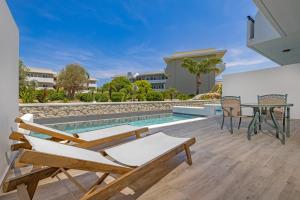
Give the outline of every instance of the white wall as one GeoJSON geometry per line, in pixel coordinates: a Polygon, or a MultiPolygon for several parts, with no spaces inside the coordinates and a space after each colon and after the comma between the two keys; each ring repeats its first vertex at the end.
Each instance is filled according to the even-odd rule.
{"type": "MultiPolygon", "coordinates": [[[[243,103],[252,103],[257,102],[257,95],[269,94],[271,93],[288,94],[288,102],[294,104],[294,107],[291,108],[291,117],[296,119],[300,119],[300,63],[296,64],[267,69],[241,73],[224,75],[223,78],[223,95],[225,96],[229,95],[240,96],[243,103]]],[[[244,113],[248,114],[248,110],[244,108],[244,113]]]]}
{"type": "Polygon", "coordinates": [[[16,129],[16,124],[14,123],[14,119],[18,114],[18,69],[19,47],[19,34],[18,29],[12,17],[8,7],[5,0],[0,0],[0,93],[1,91],[0,100],[0,184],[4,177],[10,161],[12,157],[10,152],[9,141],[8,137],[10,133],[12,128],[16,129]]]}

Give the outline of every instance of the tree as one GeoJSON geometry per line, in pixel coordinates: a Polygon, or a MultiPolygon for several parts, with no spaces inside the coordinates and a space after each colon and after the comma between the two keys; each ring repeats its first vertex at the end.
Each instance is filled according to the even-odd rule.
{"type": "Polygon", "coordinates": [[[169,88],[165,91],[166,93],[170,98],[171,102],[172,101],[174,97],[175,97],[178,92],[175,88],[169,88]]]}
{"type": "Polygon", "coordinates": [[[149,82],[145,80],[137,80],[139,81],[135,81],[134,84],[138,89],[137,92],[139,94],[147,94],[147,93],[152,91],[152,87],[150,83],[151,82],[149,82]]]}
{"type": "Polygon", "coordinates": [[[125,77],[117,77],[115,78],[110,82],[114,85],[114,86],[117,92],[118,92],[122,89],[128,89],[132,85],[129,79],[125,77]]]}
{"type": "Polygon", "coordinates": [[[22,60],[19,60],[19,88],[21,89],[25,87],[26,85],[26,74],[28,70],[24,64],[22,60]]]}
{"type": "Polygon", "coordinates": [[[116,92],[116,90],[115,85],[111,82],[107,82],[109,83],[105,83],[102,87],[102,91],[105,92],[103,91],[108,91],[110,100],[112,96],[112,92],[116,92]]]}
{"type": "Polygon", "coordinates": [[[207,58],[203,59],[200,61],[196,61],[192,59],[188,58],[184,58],[183,60],[182,67],[188,70],[190,73],[195,75],[196,77],[196,94],[199,94],[200,87],[202,83],[201,80],[201,75],[213,72],[218,73],[220,72],[220,69],[216,67],[216,63],[217,64],[222,62],[222,59],[218,58],[207,58]]]}
{"type": "Polygon", "coordinates": [[[84,68],[78,64],[70,64],[66,66],[58,75],[57,83],[58,87],[63,87],[66,92],[67,90],[67,93],[68,97],[73,98],[74,98],[76,92],[85,88],[88,82],[88,74],[84,68]]]}

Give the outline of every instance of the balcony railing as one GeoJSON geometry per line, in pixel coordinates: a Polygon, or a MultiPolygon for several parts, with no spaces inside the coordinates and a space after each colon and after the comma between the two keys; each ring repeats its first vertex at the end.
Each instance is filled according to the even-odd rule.
{"type": "Polygon", "coordinates": [[[254,27],[255,21],[251,16],[247,16],[248,21],[247,24],[247,34],[248,32],[247,39],[249,40],[254,39],[254,27]]]}

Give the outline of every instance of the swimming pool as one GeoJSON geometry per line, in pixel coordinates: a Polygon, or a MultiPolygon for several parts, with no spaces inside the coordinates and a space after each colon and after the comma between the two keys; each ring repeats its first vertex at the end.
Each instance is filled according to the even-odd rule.
{"type": "Polygon", "coordinates": [[[71,134],[75,133],[79,134],[83,132],[101,129],[107,128],[120,125],[127,124],[140,127],[149,126],[147,127],[152,126],[160,124],[172,124],[172,122],[177,122],[181,121],[183,122],[188,121],[194,119],[200,119],[200,117],[199,116],[180,114],[167,113],[163,114],[147,115],[139,116],[125,117],[121,118],[105,119],[89,121],[76,122],[68,123],[64,123],[58,124],[48,125],[49,127],[64,131],[71,134]]]}

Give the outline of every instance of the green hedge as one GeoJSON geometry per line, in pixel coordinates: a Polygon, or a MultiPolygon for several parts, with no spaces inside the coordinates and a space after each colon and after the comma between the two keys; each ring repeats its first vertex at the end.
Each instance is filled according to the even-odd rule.
{"type": "Polygon", "coordinates": [[[103,94],[101,93],[96,93],[95,96],[95,100],[98,102],[108,102],[109,100],[109,95],[104,93],[103,94]]]}
{"type": "Polygon", "coordinates": [[[38,101],[38,102],[42,103],[46,103],[48,100],[48,91],[45,89],[41,90],[36,90],[35,92],[35,96],[38,101]]]}
{"type": "Polygon", "coordinates": [[[164,99],[162,93],[153,91],[152,91],[148,93],[147,92],[146,99],[148,101],[163,101],[164,99]]]}
{"type": "Polygon", "coordinates": [[[66,97],[65,93],[63,92],[65,91],[61,91],[49,90],[48,93],[48,99],[51,101],[55,101],[64,100],[66,97]]]}
{"type": "Polygon", "coordinates": [[[91,93],[79,93],[81,94],[77,94],[77,97],[80,101],[85,102],[92,102],[93,100],[93,94],[91,93]]]}
{"type": "Polygon", "coordinates": [[[111,97],[111,101],[114,102],[119,102],[124,101],[125,94],[120,92],[112,92],[111,97]]]}

